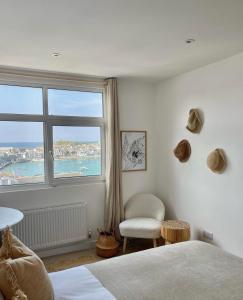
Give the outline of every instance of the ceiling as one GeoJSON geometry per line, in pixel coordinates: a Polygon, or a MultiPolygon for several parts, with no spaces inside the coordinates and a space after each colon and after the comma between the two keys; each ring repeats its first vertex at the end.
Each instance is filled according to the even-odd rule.
{"type": "Polygon", "coordinates": [[[99,76],[138,77],[154,80],[161,80],[216,61],[243,51],[243,0],[70,0],[0,0],[0,65],[4,66],[73,73],[99,76]],[[189,38],[197,39],[195,43],[188,44],[184,41],[189,38]],[[62,56],[55,58],[51,54],[58,51],[62,56]]]}

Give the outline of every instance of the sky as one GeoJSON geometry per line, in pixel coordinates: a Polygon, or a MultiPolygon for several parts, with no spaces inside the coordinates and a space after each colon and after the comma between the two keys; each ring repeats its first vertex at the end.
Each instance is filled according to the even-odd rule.
{"type": "MultiPolygon", "coordinates": [[[[48,104],[49,114],[54,115],[81,116],[85,116],[102,117],[102,93],[100,93],[59,90],[50,89],[48,92],[48,104]]],[[[0,113],[42,114],[43,109],[42,102],[42,88],[19,87],[3,85],[0,85],[0,113]]],[[[42,123],[24,122],[14,122],[0,121],[0,143],[21,142],[43,142],[43,127],[42,123]]],[[[59,126],[53,128],[53,133],[54,141],[65,139],[63,140],[82,141],[100,141],[100,129],[98,128],[87,127],[83,128],[73,127],[66,128],[68,127],[59,126]]]]}

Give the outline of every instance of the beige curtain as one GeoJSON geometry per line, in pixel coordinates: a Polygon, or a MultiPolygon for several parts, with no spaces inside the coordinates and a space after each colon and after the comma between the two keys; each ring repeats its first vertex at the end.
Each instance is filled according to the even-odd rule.
{"type": "Polygon", "coordinates": [[[119,115],[118,103],[117,86],[117,80],[114,78],[106,79],[106,121],[107,119],[106,128],[106,192],[105,215],[105,226],[107,231],[114,229],[116,233],[116,237],[120,237],[119,231],[119,227],[120,222],[124,219],[124,210],[122,196],[122,189],[121,166],[121,151],[120,138],[119,115]]]}

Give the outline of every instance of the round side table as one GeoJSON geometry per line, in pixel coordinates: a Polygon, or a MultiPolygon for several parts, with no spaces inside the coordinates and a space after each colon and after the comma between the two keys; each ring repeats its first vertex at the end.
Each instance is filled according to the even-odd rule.
{"type": "Polygon", "coordinates": [[[16,209],[4,207],[0,207],[0,231],[2,231],[8,227],[8,226],[10,227],[18,223],[22,220],[24,216],[22,212],[16,209]]]}
{"type": "Polygon", "coordinates": [[[24,216],[22,212],[16,209],[4,207],[0,207],[0,247],[2,243],[2,237],[1,232],[7,228],[8,226],[10,227],[18,223],[22,220],[24,216]]]}
{"type": "Polygon", "coordinates": [[[189,223],[179,220],[168,220],[162,222],[161,231],[161,236],[165,239],[165,243],[166,245],[176,243],[190,240],[190,227],[189,223]]]}

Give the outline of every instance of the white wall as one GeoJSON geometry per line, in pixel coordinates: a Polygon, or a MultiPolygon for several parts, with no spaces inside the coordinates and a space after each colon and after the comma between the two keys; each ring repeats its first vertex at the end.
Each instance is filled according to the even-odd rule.
{"type": "Polygon", "coordinates": [[[128,79],[120,79],[118,83],[120,118],[120,124],[121,130],[147,130],[147,171],[125,172],[123,174],[123,192],[124,202],[126,202],[133,194],[141,192],[154,192],[155,188],[155,171],[154,167],[155,135],[154,109],[155,97],[155,85],[150,83],[128,79]]]}
{"type": "Polygon", "coordinates": [[[156,136],[157,140],[156,153],[156,187],[157,193],[166,203],[168,217],[183,219],[189,221],[193,228],[193,238],[199,237],[203,229],[214,232],[214,243],[233,253],[243,257],[243,134],[243,53],[225,60],[204,67],[166,81],[158,85],[155,109],[156,113],[156,136]],[[216,147],[220,147],[225,150],[228,160],[228,167],[223,175],[217,175],[207,169],[206,160],[208,153],[216,147]],[[200,134],[193,134],[185,129],[189,108],[200,108],[203,112],[205,121],[204,126],[200,134]],[[186,163],[179,163],[172,152],[177,143],[185,138],[191,142],[192,152],[190,160],[186,163]]]}
{"type": "MultiPolygon", "coordinates": [[[[142,191],[154,191],[153,153],[154,149],[153,145],[154,141],[154,125],[153,106],[155,98],[155,92],[154,85],[147,83],[143,83],[138,81],[122,79],[118,81],[121,125],[121,129],[127,129],[148,130],[148,171],[124,173],[123,176],[124,202],[133,194],[142,191]]],[[[46,189],[27,191],[23,191],[4,193],[0,193],[0,206],[4,206],[16,208],[23,210],[28,209],[53,206],[84,201],[88,203],[88,228],[91,228],[93,233],[93,239],[96,235],[96,227],[103,227],[104,212],[105,182],[101,183],[56,187],[46,189]]]]}
{"type": "Polygon", "coordinates": [[[40,208],[44,207],[61,205],[71,203],[83,202],[87,202],[88,214],[88,228],[91,228],[95,238],[96,232],[96,228],[103,226],[104,206],[104,199],[105,187],[104,183],[96,183],[94,184],[86,184],[69,186],[69,185],[58,187],[54,187],[45,189],[24,191],[13,192],[3,193],[0,194],[0,206],[4,206],[16,208],[22,210],[36,208],[40,208]]]}

